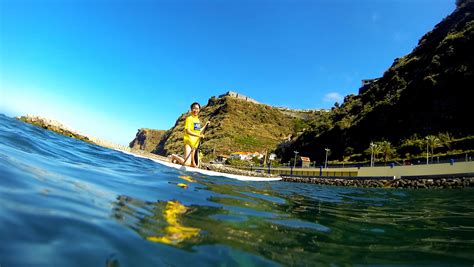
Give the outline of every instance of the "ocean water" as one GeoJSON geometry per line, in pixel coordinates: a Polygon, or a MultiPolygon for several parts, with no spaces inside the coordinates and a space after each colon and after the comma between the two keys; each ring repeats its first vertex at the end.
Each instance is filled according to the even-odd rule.
{"type": "Polygon", "coordinates": [[[82,142],[0,115],[0,266],[258,266],[345,266],[350,265],[395,266],[474,266],[474,190],[469,188],[448,190],[405,190],[349,188],[278,182],[245,182],[182,172],[162,166],[150,160],[136,157],[82,142]]]}

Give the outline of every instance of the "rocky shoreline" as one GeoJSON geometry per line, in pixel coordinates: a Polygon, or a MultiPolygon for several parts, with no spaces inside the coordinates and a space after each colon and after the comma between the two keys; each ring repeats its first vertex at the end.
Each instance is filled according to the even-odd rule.
{"type": "Polygon", "coordinates": [[[378,188],[394,188],[417,189],[440,188],[459,188],[474,187],[474,177],[447,178],[435,179],[395,179],[391,180],[372,178],[374,179],[347,179],[329,178],[287,177],[283,177],[283,181],[287,182],[308,183],[324,185],[343,186],[359,187],[378,188]]]}

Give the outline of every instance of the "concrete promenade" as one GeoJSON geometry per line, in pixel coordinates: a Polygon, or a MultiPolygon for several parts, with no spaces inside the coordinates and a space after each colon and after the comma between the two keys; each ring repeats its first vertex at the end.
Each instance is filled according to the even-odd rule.
{"type": "MultiPolygon", "coordinates": [[[[443,175],[470,174],[474,175],[474,161],[469,161],[467,162],[454,162],[453,164],[447,163],[420,165],[396,166],[361,167],[337,168],[294,168],[292,171],[291,168],[271,168],[269,173],[280,175],[291,175],[301,177],[389,177],[397,179],[402,177],[415,176],[432,176],[443,175]]],[[[255,170],[259,170],[262,172],[268,172],[269,168],[252,168],[255,170]]]]}

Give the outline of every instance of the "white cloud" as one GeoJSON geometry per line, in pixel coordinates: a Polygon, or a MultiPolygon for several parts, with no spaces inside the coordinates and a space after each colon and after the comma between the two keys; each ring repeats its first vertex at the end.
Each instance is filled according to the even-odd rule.
{"type": "Polygon", "coordinates": [[[324,102],[342,102],[343,98],[344,97],[340,94],[336,92],[330,92],[325,95],[323,99],[324,102]]]}

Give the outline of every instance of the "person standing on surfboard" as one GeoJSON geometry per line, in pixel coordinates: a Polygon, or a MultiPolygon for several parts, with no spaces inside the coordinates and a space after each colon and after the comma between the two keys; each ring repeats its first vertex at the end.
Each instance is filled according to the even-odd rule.
{"type": "Polygon", "coordinates": [[[200,103],[195,102],[190,105],[191,115],[188,116],[185,121],[184,134],[184,139],[183,137],[185,151],[184,158],[174,154],[171,155],[171,163],[178,163],[186,166],[197,167],[197,163],[195,159],[196,148],[197,149],[199,145],[200,139],[204,137],[203,133],[206,128],[209,124],[209,120],[202,128],[198,115],[201,108],[200,103]]]}

